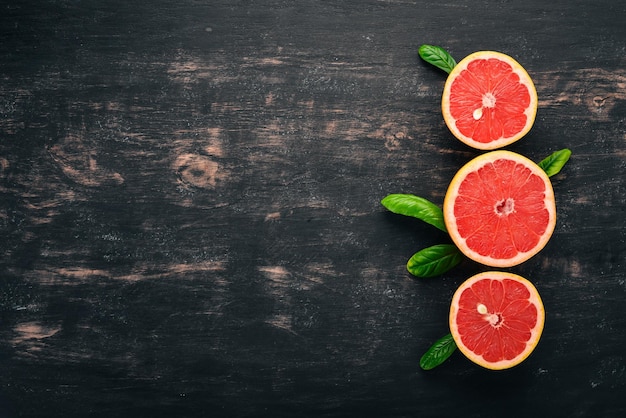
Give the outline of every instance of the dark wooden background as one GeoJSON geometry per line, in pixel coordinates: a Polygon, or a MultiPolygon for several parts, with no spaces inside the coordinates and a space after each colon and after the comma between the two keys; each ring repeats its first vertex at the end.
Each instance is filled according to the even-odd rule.
{"type": "Polygon", "coordinates": [[[386,417],[491,416],[619,417],[626,416],[626,182],[626,3],[612,0],[567,1],[273,0],[48,0],[4,0],[0,6],[0,417],[386,417]],[[467,260],[440,279],[414,279],[405,271],[405,262],[415,251],[449,239],[429,225],[387,213],[378,202],[389,193],[414,193],[440,204],[455,170],[478,153],[455,140],[444,125],[438,106],[446,74],[418,60],[417,49],[423,43],[442,45],[458,59],[476,50],[494,49],[516,57],[534,79],[539,95],[539,112],[531,133],[509,148],[536,161],[565,146],[574,151],[569,164],[553,179],[559,220],[551,241],[537,257],[509,270],[533,280],[542,295],[547,313],[544,334],[535,352],[521,366],[501,373],[482,370],[457,353],[440,368],[424,373],[417,360],[434,340],[447,333],[447,312],[452,293],[465,278],[485,269],[467,260]]]}

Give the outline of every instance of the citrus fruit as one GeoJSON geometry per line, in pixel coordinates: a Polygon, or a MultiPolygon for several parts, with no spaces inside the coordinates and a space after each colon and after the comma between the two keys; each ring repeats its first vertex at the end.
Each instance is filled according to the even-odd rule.
{"type": "Polygon", "coordinates": [[[535,86],[525,69],[514,59],[502,53],[491,51],[479,51],[468,56],[459,62],[450,73],[446,81],[442,98],[442,112],[446,124],[454,136],[466,144],[477,149],[490,150],[509,145],[524,136],[531,128],[535,119],[538,101],[535,86]]]}
{"type": "Polygon", "coordinates": [[[500,272],[484,272],[471,277],[458,288],[452,299],[449,318],[449,323],[452,336],[459,350],[473,362],[486,368],[497,370],[513,367],[527,358],[537,345],[543,329],[545,317],[544,307],[538,291],[528,280],[515,274],[500,272]]]}
{"type": "Polygon", "coordinates": [[[453,241],[462,253],[471,259],[485,265],[496,267],[510,267],[524,262],[540,251],[547,243],[553,233],[556,221],[556,209],[554,195],[551,183],[546,173],[532,161],[521,155],[509,151],[497,150],[480,155],[463,166],[452,179],[445,196],[443,206],[444,222],[453,241]]]}

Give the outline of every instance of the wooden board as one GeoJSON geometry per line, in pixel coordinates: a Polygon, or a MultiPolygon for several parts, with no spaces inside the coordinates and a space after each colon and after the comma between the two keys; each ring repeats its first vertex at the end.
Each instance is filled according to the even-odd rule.
{"type": "Polygon", "coordinates": [[[1,417],[97,417],[420,416],[623,416],[626,411],[626,273],[625,181],[626,153],[626,4],[614,1],[439,2],[402,0],[258,1],[30,1],[4,1],[0,15],[0,398],[1,417]],[[461,281],[484,268],[468,260],[441,278],[415,279],[405,271],[405,262],[414,252],[449,238],[427,224],[385,212],[379,201],[389,193],[414,193],[441,205],[448,182],[460,166],[478,153],[455,140],[444,125],[439,108],[445,74],[418,59],[417,48],[424,43],[441,45],[459,59],[478,49],[498,50],[516,58],[536,81],[540,105],[533,131],[509,148],[536,161],[563,147],[573,150],[571,162],[553,179],[559,218],[554,236],[541,254],[510,270],[534,281],[548,311],[542,340],[530,358],[516,369],[495,373],[480,369],[457,353],[438,369],[422,372],[417,361],[432,342],[446,333],[449,299],[461,281]]]}

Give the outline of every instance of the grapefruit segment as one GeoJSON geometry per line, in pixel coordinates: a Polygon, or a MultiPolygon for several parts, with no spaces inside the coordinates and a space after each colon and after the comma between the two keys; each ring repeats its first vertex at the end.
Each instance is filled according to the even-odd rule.
{"type": "Polygon", "coordinates": [[[535,119],[538,101],[535,86],[525,69],[511,57],[495,51],[480,51],[469,55],[458,63],[450,73],[446,81],[442,97],[442,111],[444,120],[453,135],[466,144],[477,149],[490,150],[508,145],[520,139],[531,129],[535,119]]]}
{"type": "Polygon", "coordinates": [[[449,318],[449,323],[452,336],[459,350],[472,361],[484,367],[496,370],[510,368],[520,363],[529,356],[538,343],[544,326],[545,314],[543,304],[537,290],[528,280],[515,274],[500,272],[484,272],[471,277],[458,288],[452,299],[449,318]]]}
{"type": "Polygon", "coordinates": [[[550,180],[543,170],[532,161],[516,153],[500,150],[487,153],[473,159],[460,169],[452,180],[444,198],[443,210],[446,227],[455,245],[470,259],[489,266],[498,267],[510,267],[524,262],[540,251],[548,242],[554,230],[556,222],[556,209],[554,195],[550,180]]]}

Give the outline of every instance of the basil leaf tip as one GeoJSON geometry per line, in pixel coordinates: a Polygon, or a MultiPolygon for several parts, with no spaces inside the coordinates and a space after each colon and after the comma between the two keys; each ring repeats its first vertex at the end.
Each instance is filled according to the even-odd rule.
{"type": "Polygon", "coordinates": [[[451,334],[447,334],[435,342],[425,353],[420,360],[420,367],[424,370],[430,370],[438,366],[450,357],[457,348],[456,344],[451,334]]]}
{"type": "Polygon", "coordinates": [[[438,276],[448,271],[460,263],[463,259],[462,253],[455,245],[449,244],[439,244],[424,249],[413,255],[407,262],[407,270],[414,276],[424,278],[438,276]]]}
{"type": "Polygon", "coordinates": [[[424,44],[419,47],[418,53],[421,58],[428,63],[446,72],[446,73],[450,73],[457,63],[451,55],[443,48],[439,46],[431,45],[424,44]]]}
{"type": "Polygon", "coordinates": [[[417,218],[445,232],[447,232],[441,208],[424,198],[409,194],[390,194],[381,200],[381,204],[393,213],[417,218]]]}
{"type": "Polygon", "coordinates": [[[570,158],[572,151],[566,148],[556,151],[537,164],[550,178],[560,172],[564,165],[565,165],[570,158]]]}

